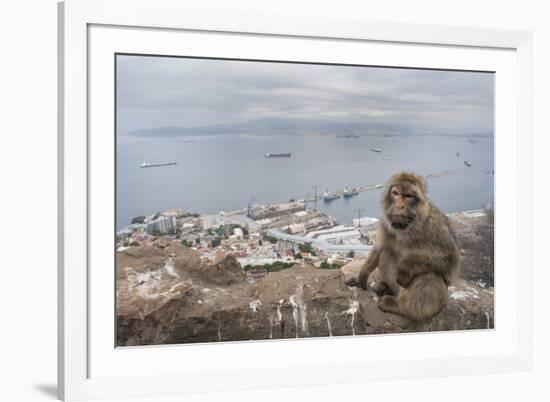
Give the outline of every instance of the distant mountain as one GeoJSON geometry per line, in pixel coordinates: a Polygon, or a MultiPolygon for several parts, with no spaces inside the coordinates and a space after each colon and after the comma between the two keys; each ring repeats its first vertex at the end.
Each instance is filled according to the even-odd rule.
{"type": "Polygon", "coordinates": [[[442,133],[433,129],[414,129],[409,127],[385,123],[363,122],[346,122],[328,121],[319,119],[273,118],[264,118],[238,123],[209,125],[193,127],[166,126],[143,129],[130,132],[127,135],[139,137],[172,137],[238,134],[270,135],[281,134],[305,134],[309,133],[324,134],[348,134],[382,136],[438,135],[447,135],[469,137],[491,137],[493,133],[478,134],[466,133],[462,134],[452,133],[442,133]]]}

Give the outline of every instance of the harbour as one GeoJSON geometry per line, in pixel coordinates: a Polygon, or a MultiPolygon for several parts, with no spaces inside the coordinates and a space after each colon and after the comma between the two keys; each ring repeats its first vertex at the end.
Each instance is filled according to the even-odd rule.
{"type": "Polygon", "coordinates": [[[446,213],[479,208],[492,199],[493,176],[486,173],[494,170],[493,161],[486,158],[493,146],[493,139],[481,139],[475,145],[463,138],[425,137],[418,138],[394,137],[385,138],[364,136],[350,141],[332,136],[284,136],[221,135],[207,137],[196,137],[195,142],[189,143],[182,138],[151,140],[118,144],[121,151],[117,160],[117,227],[124,227],[135,216],[176,207],[203,214],[243,209],[254,195],[258,204],[305,200],[309,207],[321,210],[336,218],[340,222],[348,222],[357,217],[357,209],[364,209],[364,216],[379,216],[381,191],[386,180],[398,170],[411,170],[429,179],[429,195],[446,213]],[[143,161],[154,162],[177,161],[177,165],[154,168],[136,168],[143,161]],[[291,158],[264,158],[266,152],[281,150],[291,152],[291,158]],[[325,190],[340,194],[339,198],[326,202],[322,198],[325,190]],[[358,195],[344,196],[345,186],[358,195]],[[381,148],[382,153],[370,152],[373,147],[381,148]],[[472,163],[471,168],[463,164],[464,158],[472,163]],[[461,158],[456,157],[456,152],[460,152],[461,158]],[[194,151],[188,151],[191,144],[194,151]]]}

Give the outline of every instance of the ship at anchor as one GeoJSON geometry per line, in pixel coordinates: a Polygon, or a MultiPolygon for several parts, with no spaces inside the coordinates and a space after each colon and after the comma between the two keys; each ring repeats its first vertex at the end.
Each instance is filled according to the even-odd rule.
{"type": "Polygon", "coordinates": [[[156,167],[165,166],[175,165],[178,163],[175,161],[170,161],[166,162],[152,162],[154,163],[147,162],[143,162],[139,165],[141,169],[142,168],[156,167]]]}
{"type": "Polygon", "coordinates": [[[266,159],[267,158],[279,158],[284,157],[289,158],[291,157],[291,153],[269,153],[269,152],[264,155],[266,159]]]}

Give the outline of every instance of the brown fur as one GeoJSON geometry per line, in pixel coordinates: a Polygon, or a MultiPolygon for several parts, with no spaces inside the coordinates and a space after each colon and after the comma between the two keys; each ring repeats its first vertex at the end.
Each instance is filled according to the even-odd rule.
{"type": "Polygon", "coordinates": [[[444,307],[448,299],[447,288],[458,271],[459,255],[454,236],[448,218],[435,207],[426,196],[427,190],[426,184],[422,178],[412,173],[401,173],[393,176],[388,182],[381,202],[384,214],[376,236],[375,244],[357,279],[349,282],[366,290],[369,276],[377,266],[381,275],[380,281],[373,288],[384,297],[380,298],[379,307],[384,311],[395,313],[417,320],[427,320],[440,312],[444,307]]]}

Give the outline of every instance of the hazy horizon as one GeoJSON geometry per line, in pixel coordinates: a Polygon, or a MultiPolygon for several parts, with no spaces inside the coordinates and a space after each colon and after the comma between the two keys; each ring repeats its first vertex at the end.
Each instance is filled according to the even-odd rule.
{"type": "Polygon", "coordinates": [[[234,133],[300,133],[304,131],[323,132],[335,131],[377,135],[398,135],[493,136],[494,78],[493,73],[434,70],[404,69],[384,67],[350,66],[166,57],[117,55],[117,133],[121,139],[130,135],[153,136],[166,136],[166,131],[175,130],[171,135],[204,135],[234,133]]]}

